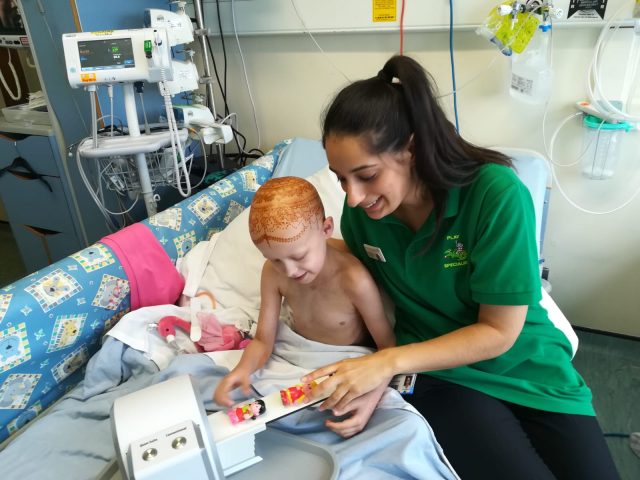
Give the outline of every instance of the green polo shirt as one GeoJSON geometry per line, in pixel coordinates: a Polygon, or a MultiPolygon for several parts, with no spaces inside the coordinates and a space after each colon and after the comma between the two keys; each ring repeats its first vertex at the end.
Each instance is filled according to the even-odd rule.
{"type": "Polygon", "coordinates": [[[466,366],[427,373],[436,377],[472,388],[508,402],[552,412],[594,415],[591,392],[571,363],[572,350],[569,340],[550,321],[546,310],[540,305],[541,291],[535,229],[535,214],[529,191],[510,168],[490,163],[481,168],[471,185],[450,190],[442,226],[426,251],[425,247],[435,231],[435,216],[431,214],[416,233],[392,215],[379,220],[371,220],[361,208],[344,206],[340,229],[350,250],[364,263],[395,302],[396,332],[398,345],[424,341],[477,322],[480,304],[529,306],[525,324],[513,347],[498,357],[466,366]]]}

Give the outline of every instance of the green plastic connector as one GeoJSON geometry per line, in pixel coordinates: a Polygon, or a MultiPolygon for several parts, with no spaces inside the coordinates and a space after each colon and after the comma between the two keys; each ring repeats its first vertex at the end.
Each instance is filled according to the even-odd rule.
{"type": "Polygon", "coordinates": [[[151,58],[152,56],[152,51],[153,47],[152,42],[151,40],[145,40],[144,43],[144,51],[147,58],[151,58]]]}

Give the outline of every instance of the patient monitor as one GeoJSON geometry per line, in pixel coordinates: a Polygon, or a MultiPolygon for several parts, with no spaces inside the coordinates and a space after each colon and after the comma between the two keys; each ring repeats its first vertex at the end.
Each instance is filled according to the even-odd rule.
{"type": "Polygon", "coordinates": [[[172,71],[169,67],[171,59],[167,31],[163,29],[144,28],[140,29],[114,30],[90,32],[66,33],[62,37],[68,79],[71,86],[75,88],[96,84],[140,81],[157,82],[164,80],[172,80],[172,71]]]}
{"type": "Polygon", "coordinates": [[[256,418],[234,425],[224,410],[207,416],[198,389],[189,375],[181,375],[116,399],[111,412],[112,430],[121,477],[126,479],[165,480],[180,478],[221,480],[232,474],[234,480],[256,479],[279,479],[294,472],[304,472],[305,480],[324,480],[338,478],[337,462],[331,451],[323,446],[300,437],[267,427],[267,423],[309,406],[303,403],[284,406],[279,390],[262,398],[266,408],[265,413],[256,418]]]}

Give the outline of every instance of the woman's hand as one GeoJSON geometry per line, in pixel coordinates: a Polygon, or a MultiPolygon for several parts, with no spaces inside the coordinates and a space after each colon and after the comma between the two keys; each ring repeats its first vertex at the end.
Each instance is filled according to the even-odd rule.
{"type": "Polygon", "coordinates": [[[311,399],[327,395],[331,395],[320,406],[320,410],[331,409],[335,411],[346,411],[348,404],[357,398],[379,387],[388,385],[393,373],[385,354],[394,349],[386,349],[375,353],[352,359],[347,359],[318,369],[308,374],[302,378],[302,382],[307,383],[324,376],[330,376],[311,391],[311,399]]]}
{"type": "Polygon", "coordinates": [[[249,396],[251,393],[250,378],[245,372],[238,370],[233,370],[221,380],[216,389],[214,395],[214,400],[218,405],[231,407],[234,403],[229,394],[233,389],[240,387],[245,396],[249,396]]]}

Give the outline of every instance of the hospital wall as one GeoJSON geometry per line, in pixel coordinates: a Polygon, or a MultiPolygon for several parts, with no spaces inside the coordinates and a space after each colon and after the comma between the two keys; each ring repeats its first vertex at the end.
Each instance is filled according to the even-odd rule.
{"type": "MultiPolygon", "coordinates": [[[[544,251],[554,298],[573,325],[640,337],[640,255],[637,247],[640,243],[640,197],[622,209],[606,215],[595,215],[581,212],[562,196],[556,183],[552,190],[544,251]]],[[[319,34],[315,38],[327,54],[321,53],[308,36],[302,34],[245,36],[240,39],[261,133],[261,149],[266,150],[281,139],[296,136],[319,139],[322,112],[336,92],[348,82],[343,75],[352,80],[375,75],[388,57],[399,51],[399,38],[397,33],[357,33],[319,34]]],[[[565,25],[554,29],[553,62],[555,77],[553,92],[546,116],[544,107],[527,105],[510,97],[508,90],[510,62],[493,47],[470,30],[455,31],[453,36],[458,93],[457,98],[460,132],[469,141],[485,146],[505,146],[545,150],[542,131],[544,119],[547,143],[562,120],[576,111],[574,102],[587,98],[586,73],[601,26],[578,27],[565,25]]],[[[636,132],[623,137],[623,151],[613,179],[598,181],[581,176],[577,166],[556,169],[561,187],[570,199],[587,210],[608,211],[625,202],[640,188],[640,141],[636,132]]],[[[442,95],[452,91],[448,31],[406,33],[405,53],[414,57],[433,75],[442,95]]],[[[235,39],[226,35],[228,66],[228,99],[233,111],[238,113],[240,129],[247,137],[249,147],[256,147],[258,141],[235,39]]],[[[564,164],[574,163],[582,151],[583,127],[577,117],[567,122],[557,136],[554,160],[564,164]]],[[[220,72],[222,55],[220,38],[212,37],[220,72]]],[[[449,94],[441,100],[453,120],[453,97],[449,94]]],[[[223,110],[222,100],[218,98],[217,109],[223,110]]]]}

